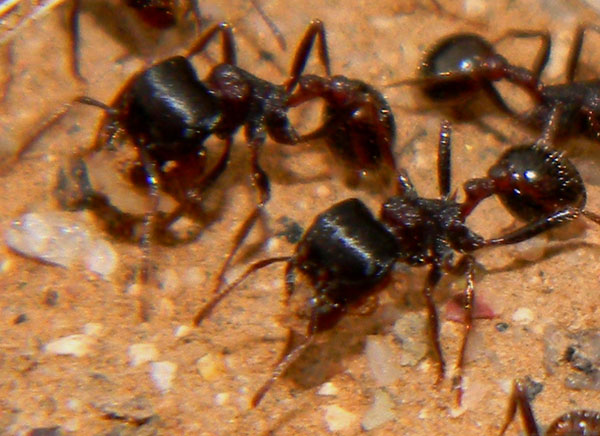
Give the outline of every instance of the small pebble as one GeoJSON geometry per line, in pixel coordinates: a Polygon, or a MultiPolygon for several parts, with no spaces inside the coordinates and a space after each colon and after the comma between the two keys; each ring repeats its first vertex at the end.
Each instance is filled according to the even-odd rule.
{"type": "Polygon", "coordinates": [[[509,328],[509,324],[504,322],[500,322],[495,325],[496,330],[499,332],[504,332],[509,328]]]}
{"type": "Polygon", "coordinates": [[[213,354],[207,354],[201,358],[197,362],[197,367],[200,374],[204,380],[209,381],[213,381],[219,378],[225,371],[225,367],[223,362],[221,358],[216,356],[213,354]]]}
{"type": "Polygon", "coordinates": [[[370,370],[378,386],[388,386],[396,382],[402,376],[402,371],[398,364],[401,358],[401,354],[399,350],[393,348],[394,346],[393,342],[384,337],[375,335],[367,336],[365,353],[367,357],[370,370]]]}
{"type": "Polygon", "coordinates": [[[216,395],[215,396],[215,404],[219,406],[221,406],[225,405],[229,401],[230,395],[229,393],[220,393],[216,395]]]}
{"type": "Polygon", "coordinates": [[[155,361],[158,357],[158,351],[155,345],[150,343],[140,343],[131,345],[128,350],[128,354],[131,366],[135,367],[144,363],[149,362],[155,361]]]}
{"type": "Polygon", "coordinates": [[[518,309],[513,313],[512,317],[513,321],[519,324],[523,325],[527,325],[531,323],[534,319],[534,315],[533,311],[528,308],[523,307],[518,309]]]}
{"type": "Polygon", "coordinates": [[[334,384],[330,382],[325,382],[327,383],[323,383],[317,393],[318,395],[327,396],[336,396],[338,393],[338,389],[334,384]]]}
{"type": "Polygon", "coordinates": [[[87,268],[104,278],[108,278],[115,270],[118,262],[116,253],[108,241],[94,237],[84,224],[74,219],[76,215],[66,212],[53,212],[49,213],[29,213],[12,222],[10,227],[5,234],[5,240],[8,246],[14,250],[26,256],[39,259],[45,262],[70,268],[77,264],[82,264],[87,268]]]}
{"type": "Polygon", "coordinates": [[[429,348],[426,331],[427,328],[425,318],[419,314],[413,313],[409,313],[399,318],[394,324],[392,332],[397,341],[401,343],[401,354],[398,363],[402,366],[415,366],[424,358],[428,352],[429,348]]]}
{"type": "Polygon", "coordinates": [[[336,432],[346,430],[353,426],[357,421],[357,416],[350,412],[337,405],[324,406],[325,412],[325,418],[329,431],[336,432]]]}
{"type": "Polygon", "coordinates": [[[172,385],[175,375],[177,368],[177,364],[167,361],[162,361],[158,362],[153,362],[151,365],[151,377],[157,387],[163,394],[169,391],[172,385]]]}
{"type": "Polygon", "coordinates": [[[520,243],[514,246],[515,257],[519,259],[531,262],[541,259],[544,255],[548,244],[543,236],[539,236],[527,240],[520,243]]]}
{"type": "Polygon", "coordinates": [[[95,340],[87,335],[79,334],[69,335],[49,343],[44,348],[46,353],[61,355],[71,355],[77,357],[82,357],[90,353],[95,340]]]}
{"type": "Polygon", "coordinates": [[[23,313],[24,314],[20,314],[13,320],[13,324],[17,325],[23,323],[27,321],[28,319],[27,315],[23,313]]]}
{"type": "Polygon", "coordinates": [[[395,414],[393,410],[394,406],[394,403],[389,394],[382,390],[376,390],[374,401],[370,409],[365,414],[361,422],[362,428],[366,431],[372,430],[395,418],[395,414]]]}
{"type": "Polygon", "coordinates": [[[100,335],[103,328],[102,324],[98,323],[88,323],[84,325],[83,329],[83,333],[89,336],[92,336],[97,337],[100,335]]]}
{"type": "Polygon", "coordinates": [[[175,329],[174,334],[175,337],[180,338],[187,336],[192,332],[192,328],[190,326],[184,325],[180,325],[175,329]]]}

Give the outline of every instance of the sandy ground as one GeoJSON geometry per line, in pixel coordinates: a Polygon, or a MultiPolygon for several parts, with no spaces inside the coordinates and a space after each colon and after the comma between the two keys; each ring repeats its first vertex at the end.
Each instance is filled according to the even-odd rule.
{"type": "MultiPolygon", "coordinates": [[[[566,411],[579,408],[600,409],[599,391],[566,389],[565,378],[572,372],[562,358],[550,372],[543,366],[544,331],[599,329],[596,294],[600,289],[598,264],[600,228],[579,222],[565,235],[539,239],[531,249],[546,253],[534,262],[518,262],[519,248],[499,248],[476,256],[488,272],[477,275],[476,289],[497,314],[496,320],[477,320],[465,373],[467,389],[463,409],[456,408],[449,378],[435,387],[435,364],[430,354],[417,363],[397,367],[396,381],[384,383],[372,370],[364,350],[367,338],[393,343],[392,328],[396,317],[425,318],[425,309],[419,296],[425,269],[399,270],[392,285],[381,294],[383,306],[370,317],[348,318],[326,335],[274,386],[257,409],[248,408],[251,396],[268,377],[285,344],[291,310],[284,305],[281,265],[260,271],[220,306],[200,328],[190,328],[194,312],[210,297],[214,276],[230,245],[232,235],[256,199],[248,178],[248,156],[242,135],[237,137],[230,167],[212,194],[223,210],[197,242],[179,247],[152,246],[152,283],[143,290],[151,306],[150,322],[140,322],[133,272],[139,266],[141,251],[136,245],[111,241],[120,260],[117,270],[107,281],[79,267],[66,269],[27,259],[0,245],[0,434],[27,434],[31,429],[59,426],[64,434],[117,434],[284,435],[357,434],[372,426],[372,435],[497,434],[503,422],[512,379],[529,376],[544,387],[533,403],[540,424],[546,425],[566,411]],[[88,352],[81,356],[51,354],[47,345],[60,338],[83,333],[88,352]],[[162,368],[176,368],[170,384],[160,390],[151,374],[162,368]],[[366,420],[376,399],[387,417],[374,425],[366,420]],[[134,365],[137,344],[147,344],[148,361],[134,365]]],[[[259,17],[246,1],[202,3],[204,14],[236,23],[240,65],[262,78],[282,83],[295,46],[310,20],[318,17],[326,23],[333,73],[359,78],[381,89],[386,83],[414,76],[424,50],[441,37],[454,32],[474,31],[492,39],[513,28],[544,29],[552,33],[555,50],[544,80],[560,83],[576,25],[599,19],[596,11],[576,1],[522,0],[443,2],[458,18],[435,13],[431,4],[396,0],[364,1],[261,1],[286,38],[289,50],[282,53],[259,17]],[[274,55],[274,63],[260,58],[258,46],[274,55]]],[[[49,115],[77,95],[85,94],[109,102],[127,77],[142,68],[152,52],[144,42],[141,54],[115,36],[114,21],[101,16],[91,0],[82,17],[82,64],[87,86],[75,81],[69,71],[64,5],[19,29],[13,44],[14,76],[1,107],[0,143],[7,160],[49,115]]],[[[306,229],[316,214],[345,197],[358,196],[376,211],[387,193],[348,188],[319,143],[287,147],[268,142],[262,159],[273,183],[266,227],[257,226],[229,277],[235,277],[250,260],[291,253],[294,246],[281,236],[283,216],[306,229]]],[[[90,148],[101,116],[96,109],[76,106],[17,162],[0,182],[0,233],[23,213],[59,210],[52,193],[58,170],[76,152],[90,148]]],[[[400,165],[408,170],[422,196],[435,196],[435,153],[442,112],[435,110],[419,114],[408,109],[425,104],[419,94],[408,87],[384,91],[396,115],[398,140],[394,151],[400,165]]],[[[453,186],[458,189],[466,179],[482,176],[506,145],[469,122],[453,124],[453,186]]],[[[564,144],[588,184],[589,209],[600,211],[597,145],[584,139],[564,144]]],[[[514,222],[497,201],[491,199],[475,212],[468,223],[487,237],[497,234],[514,222]]],[[[513,62],[529,66],[537,47],[536,42],[508,41],[499,48],[513,62]]],[[[442,326],[443,349],[451,368],[456,359],[463,327],[446,320],[442,326]]],[[[536,137],[493,112],[484,119],[516,143],[536,137]]],[[[318,121],[318,107],[294,112],[294,125],[306,132],[318,121]]],[[[591,34],[584,48],[584,66],[599,74],[593,55],[600,49],[598,35],[591,34]]],[[[158,57],[172,54],[188,44],[183,34],[161,40],[158,57]]],[[[461,286],[461,280],[445,280],[438,293],[440,309],[461,286]]],[[[105,237],[91,214],[74,215],[105,237]]],[[[202,77],[212,63],[200,56],[195,62],[202,77]]],[[[3,50],[2,80],[7,79],[8,50],[3,50]]],[[[517,434],[520,425],[512,425],[509,434],[517,434]]],[[[309,71],[322,74],[318,66],[310,65],[309,71]]],[[[19,21],[13,18],[2,31],[19,21]]]]}

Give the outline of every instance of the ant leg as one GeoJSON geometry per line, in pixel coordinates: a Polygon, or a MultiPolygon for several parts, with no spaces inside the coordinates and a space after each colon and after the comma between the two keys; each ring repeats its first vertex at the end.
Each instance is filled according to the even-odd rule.
{"type": "Polygon", "coordinates": [[[48,118],[42,122],[40,127],[36,130],[34,134],[26,140],[13,157],[0,164],[0,175],[4,174],[11,169],[14,163],[20,160],[30,151],[32,147],[39,139],[45,133],[53,126],[65,117],[71,108],[72,104],[66,104],[48,118]]]}
{"type": "Polygon", "coordinates": [[[509,38],[540,38],[541,42],[541,46],[538,53],[539,53],[532,69],[533,75],[536,81],[538,83],[542,72],[545,68],[549,60],[551,49],[551,37],[548,31],[534,31],[514,30],[510,30],[502,36],[494,41],[493,44],[496,45],[502,41],[509,38]]]}
{"type": "Polygon", "coordinates": [[[279,362],[273,371],[271,376],[254,395],[251,401],[251,406],[256,407],[270,388],[283,374],[302,354],[313,342],[317,331],[317,307],[312,309],[311,318],[307,331],[306,337],[304,342],[293,349],[279,362]]]}
{"type": "Polygon", "coordinates": [[[426,282],[423,292],[426,302],[428,313],[430,336],[439,365],[438,376],[436,383],[439,384],[443,379],[445,375],[445,363],[442,352],[439,334],[440,332],[439,319],[432,293],[435,287],[442,277],[442,271],[439,264],[433,264],[427,275],[426,282]]]}
{"type": "Polygon", "coordinates": [[[193,14],[195,19],[198,32],[202,29],[205,19],[202,15],[199,4],[198,0],[191,0],[190,3],[189,8],[193,14]]]}
{"type": "Polygon", "coordinates": [[[572,46],[569,52],[569,58],[567,63],[566,72],[566,83],[572,83],[575,77],[582,48],[583,44],[584,37],[587,30],[592,30],[600,34],[600,26],[588,24],[578,26],[572,46]]]}
{"type": "Polygon", "coordinates": [[[284,51],[286,51],[287,47],[286,41],[278,27],[276,25],[269,17],[265,12],[257,0],[250,0],[250,2],[267,25],[275,37],[280,47],[284,51]]]}
{"type": "Polygon", "coordinates": [[[264,131],[256,131],[250,135],[254,138],[250,142],[250,154],[252,177],[253,183],[258,190],[259,196],[259,200],[255,208],[250,215],[246,218],[241,227],[235,235],[233,245],[228,255],[217,276],[217,284],[216,289],[218,289],[223,281],[224,276],[236,253],[263,211],[265,205],[270,198],[270,186],[268,176],[261,167],[258,161],[260,147],[264,142],[264,131]]]}
{"type": "Polygon", "coordinates": [[[447,200],[450,194],[451,186],[451,126],[448,120],[444,120],[441,124],[439,136],[438,153],[438,166],[437,170],[438,174],[438,185],[440,192],[440,196],[447,200]]]}
{"type": "Polygon", "coordinates": [[[526,389],[522,380],[518,379],[514,383],[513,390],[510,399],[506,420],[500,432],[500,436],[503,436],[511,422],[513,421],[518,407],[519,408],[527,436],[539,436],[539,432],[535,418],[529,401],[527,397],[526,389]]]}
{"type": "Polygon", "coordinates": [[[469,335],[472,329],[473,318],[474,290],[474,279],[473,281],[475,261],[472,255],[464,255],[458,263],[459,268],[465,267],[465,272],[466,286],[464,290],[464,303],[465,317],[464,321],[465,329],[462,343],[459,354],[459,358],[457,364],[457,374],[453,381],[453,387],[457,392],[457,403],[460,407],[462,403],[463,390],[462,381],[462,375],[464,364],[466,348],[469,335]]]}
{"type": "Polygon", "coordinates": [[[80,34],[79,17],[81,9],[81,0],[72,0],[73,3],[68,17],[71,52],[71,69],[74,76],[79,82],[86,82],[86,79],[82,75],[80,69],[80,50],[79,46],[80,38],[80,34]]]}
{"type": "Polygon", "coordinates": [[[301,41],[296,50],[290,72],[290,76],[285,86],[287,92],[289,93],[295,88],[298,83],[300,76],[306,67],[306,63],[314,45],[316,39],[318,39],[318,52],[320,61],[326,71],[326,76],[331,76],[331,70],[325,31],[324,24],[319,20],[313,20],[309,25],[301,41]]]}
{"type": "Polygon", "coordinates": [[[286,264],[285,273],[285,278],[286,300],[286,304],[288,304],[291,297],[295,290],[295,269],[296,265],[295,262],[295,258],[294,258],[286,264]]]}
{"type": "Polygon", "coordinates": [[[524,241],[567,222],[572,221],[583,213],[580,209],[572,207],[569,207],[542,218],[532,223],[527,224],[520,228],[503,236],[496,238],[486,240],[482,242],[479,248],[493,246],[506,245],[518,243],[524,241]]]}
{"type": "Polygon", "coordinates": [[[187,52],[185,57],[189,58],[203,51],[207,45],[216,35],[220,33],[222,37],[222,51],[223,63],[234,65],[237,65],[237,60],[235,40],[233,32],[233,28],[231,24],[227,22],[221,22],[214,25],[205,31],[192,46],[187,52]]]}
{"type": "Polygon", "coordinates": [[[221,290],[218,287],[213,294],[214,296],[195,316],[193,322],[196,327],[207,317],[208,317],[217,304],[250,275],[259,270],[274,263],[281,262],[287,262],[287,265],[293,263],[293,257],[285,256],[287,257],[277,257],[265,259],[256,262],[250,265],[243,274],[230,285],[221,290]]]}
{"type": "MultiPolygon", "coordinates": [[[[146,173],[146,179],[149,193],[150,205],[150,210],[144,216],[144,229],[140,244],[142,249],[141,283],[145,284],[148,282],[151,245],[151,241],[153,237],[155,221],[158,213],[159,201],[159,170],[155,161],[150,157],[146,151],[147,144],[140,141],[137,146],[141,162],[146,173]]],[[[141,317],[142,321],[147,321],[149,317],[149,306],[146,299],[142,296],[140,300],[141,317]]]]}
{"type": "Polygon", "coordinates": [[[144,217],[123,212],[113,205],[107,196],[93,189],[90,182],[86,164],[81,158],[75,158],[70,163],[68,170],[60,169],[55,194],[58,202],[63,209],[73,211],[88,209],[102,222],[107,232],[117,239],[132,242],[139,242],[137,229],[144,223],[144,217]]]}

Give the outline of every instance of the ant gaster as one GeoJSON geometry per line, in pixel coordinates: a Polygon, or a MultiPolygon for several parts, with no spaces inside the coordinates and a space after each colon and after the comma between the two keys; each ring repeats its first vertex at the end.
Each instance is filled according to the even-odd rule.
{"type": "Polygon", "coordinates": [[[510,398],[509,406],[506,420],[500,432],[500,436],[504,435],[508,427],[515,417],[518,408],[519,409],[526,435],[531,436],[600,436],[600,412],[585,410],[577,410],[569,412],[555,419],[544,433],[539,428],[532,409],[527,394],[526,381],[517,378],[514,383],[513,391],[510,398]]]}
{"type": "MultiPolygon", "coordinates": [[[[270,387],[312,342],[317,333],[333,328],[350,307],[360,304],[383,288],[390,277],[391,268],[397,261],[413,266],[429,266],[423,293],[427,307],[430,335],[436,357],[439,362],[438,382],[445,375],[445,363],[440,346],[438,314],[434,303],[433,292],[444,273],[463,272],[467,284],[464,292],[465,318],[465,331],[458,364],[459,374],[455,381],[459,402],[462,394],[461,374],[468,336],[472,327],[474,291],[473,280],[475,260],[472,253],[482,248],[521,242],[563,222],[565,213],[537,219],[512,232],[497,238],[485,239],[469,229],[465,221],[477,204],[489,195],[498,194],[517,201],[511,186],[511,173],[500,173],[501,166],[511,168],[511,158],[518,160],[519,154],[505,156],[492,171],[497,176],[465,183],[466,199],[460,204],[451,193],[450,162],[450,125],[445,121],[441,128],[438,152],[438,179],[440,198],[428,199],[419,196],[406,174],[401,169],[397,176],[397,194],[383,204],[379,219],[375,219],[359,199],[341,201],[316,217],[298,244],[293,256],[272,258],[259,261],[250,266],[243,275],[229,286],[220,290],[198,313],[193,320],[196,325],[206,318],[221,300],[252,273],[275,262],[286,262],[285,279],[288,297],[293,291],[295,269],[308,277],[314,288],[314,296],[309,302],[311,313],[305,341],[287,354],[274,370],[272,376],[255,394],[251,404],[256,405],[270,387]],[[461,258],[454,262],[454,252],[461,253],[461,258]]],[[[568,208],[570,218],[576,217],[584,203],[579,195],[576,207],[568,208]]],[[[533,182],[530,187],[534,191],[538,185],[533,182]]]]}

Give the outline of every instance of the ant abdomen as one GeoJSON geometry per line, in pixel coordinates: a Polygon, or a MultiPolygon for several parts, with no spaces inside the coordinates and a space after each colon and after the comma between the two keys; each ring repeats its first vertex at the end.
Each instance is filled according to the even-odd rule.
{"type": "Polygon", "coordinates": [[[444,39],[434,46],[430,51],[420,67],[420,72],[423,78],[441,79],[422,84],[422,91],[431,101],[451,104],[462,102],[481,90],[483,83],[483,78],[477,75],[488,61],[496,55],[494,48],[489,42],[476,34],[457,34],[444,39]]]}
{"type": "Polygon", "coordinates": [[[582,178],[573,164],[561,153],[548,148],[534,145],[525,145],[510,148],[500,157],[495,165],[490,168],[488,175],[495,185],[497,194],[510,213],[523,220],[530,222],[565,208],[570,207],[583,210],[586,202],[586,191],[582,178]]]}

